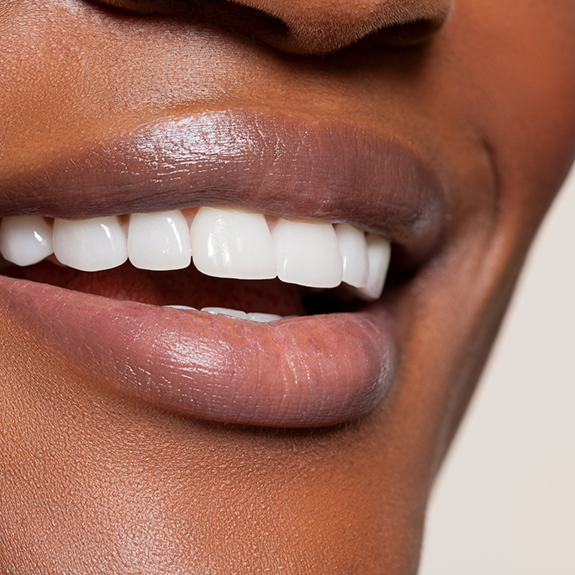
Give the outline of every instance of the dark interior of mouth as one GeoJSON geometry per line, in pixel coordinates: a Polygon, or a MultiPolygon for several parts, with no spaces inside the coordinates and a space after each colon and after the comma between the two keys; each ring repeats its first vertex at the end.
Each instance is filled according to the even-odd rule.
{"type": "Polygon", "coordinates": [[[169,305],[181,305],[201,309],[207,307],[221,307],[244,311],[277,314],[282,316],[303,315],[352,311],[359,305],[359,301],[343,288],[328,290],[311,289],[277,280],[242,280],[214,278],[198,272],[193,265],[184,270],[164,271],[150,271],[138,269],[128,263],[114,269],[97,272],[84,272],[45,261],[38,264],[26,267],[8,266],[0,272],[4,275],[52,285],[85,293],[117,299],[162,306],[169,305]]]}

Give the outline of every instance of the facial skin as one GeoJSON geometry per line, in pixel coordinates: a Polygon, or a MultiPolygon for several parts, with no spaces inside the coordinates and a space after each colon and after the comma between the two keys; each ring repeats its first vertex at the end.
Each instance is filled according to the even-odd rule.
{"type": "MultiPolygon", "coordinates": [[[[41,337],[14,313],[4,291],[0,298],[0,570],[9,573],[258,573],[403,574],[417,571],[427,498],[435,476],[478,379],[533,235],[572,161],[575,148],[575,2],[567,0],[460,0],[453,5],[447,0],[249,0],[238,2],[28,0],[0,1],[0,196],[7,216],[9,183],[93,146],[151,126],[212,111],[236,110],[301,118],[310,124],[343,122],[358,129],[373,130],[401,143],[432,168],[441,183],[444,217],[432,249],[384,292],[398,347],[398,367],[388,394],[371,413],[340,425],[314,429],[261,428],[204,421],[156,407],[100,381],[90,364],[73,361],[51,337],[41,337]]],[[[37,197],[41,203],[51,196],[48,188],[37,197]]]]}

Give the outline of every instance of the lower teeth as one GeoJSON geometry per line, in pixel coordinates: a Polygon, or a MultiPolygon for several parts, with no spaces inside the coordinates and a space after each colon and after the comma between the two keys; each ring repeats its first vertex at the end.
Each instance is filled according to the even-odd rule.
{"type": "MultiPolygon", "coordinates": [[[[240,319],[244,319],[260,323],[267,323],[280,320],[285,318],[282,316],[275,314],[252,312],[247,313],[242,311],[228,308],[214,307],[204,307],[200,311],[210,313],[216,315],[224,315],[240,319]]],[[[198,311],[196,308],[180,305],[167,305],[163,307],[187,311],[198,311]]],[[[288,316],[291,318],[299,316],[288,316]]]]}

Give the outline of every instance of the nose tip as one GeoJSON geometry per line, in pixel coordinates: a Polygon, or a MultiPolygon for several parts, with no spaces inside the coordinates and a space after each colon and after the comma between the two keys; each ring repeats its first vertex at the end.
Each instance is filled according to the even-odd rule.
{"type": "Polygon", "coordinates": [[[443,26],[452,9],[453,0],[232,0],[232,2],[250,7],[282,21],[287,28],[287,34],[266,38],[268,42],[285,51],[304,54],[321,54],[340,50],[379,30],[406,26],[412,31],[425,31],[425,38],[443,26]]]}

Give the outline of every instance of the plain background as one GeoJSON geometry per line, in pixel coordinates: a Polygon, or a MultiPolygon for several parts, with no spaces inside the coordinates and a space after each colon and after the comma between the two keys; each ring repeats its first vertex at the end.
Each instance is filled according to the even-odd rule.
{"type": "Polygon", "coordinates": [[[420,575],[575,575],[575,169],[547,217],[533,247],[499,337],[470,408],[436,484],[428,514],[420,575]]]}

